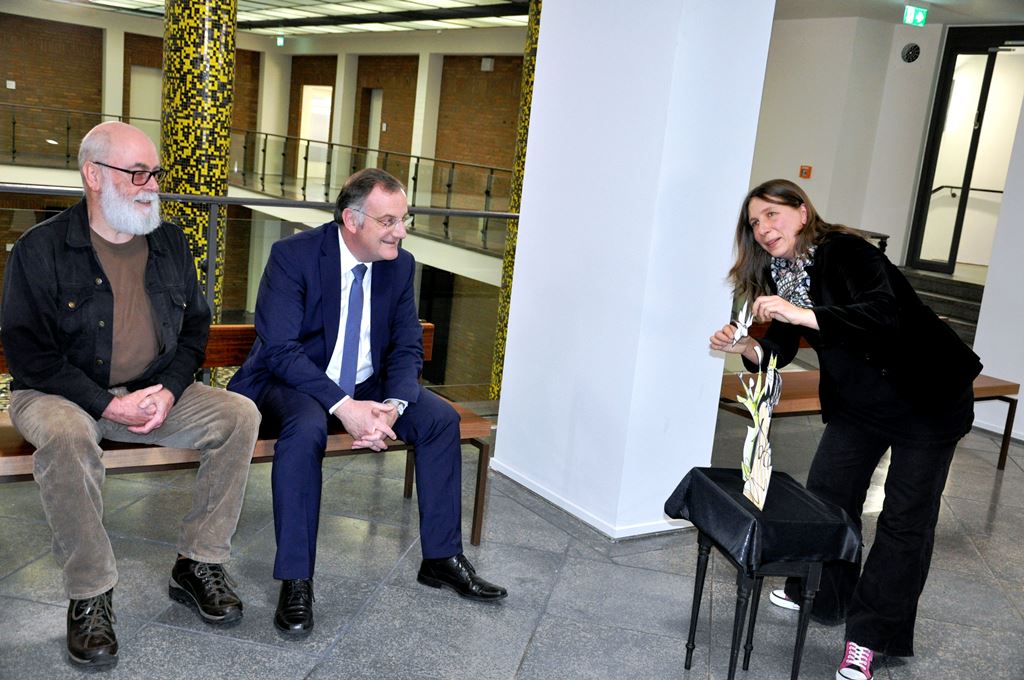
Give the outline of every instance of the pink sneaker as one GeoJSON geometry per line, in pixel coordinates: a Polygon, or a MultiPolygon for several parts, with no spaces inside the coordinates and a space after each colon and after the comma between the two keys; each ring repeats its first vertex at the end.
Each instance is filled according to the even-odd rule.
{"type": "Polygon", "coordinates": [[[859,645],[851,641],[847,641],[844,659],[836,673],[835,680],[871,680],[872,676],[871,668],[873,653],[871,649],[859,645]]]}

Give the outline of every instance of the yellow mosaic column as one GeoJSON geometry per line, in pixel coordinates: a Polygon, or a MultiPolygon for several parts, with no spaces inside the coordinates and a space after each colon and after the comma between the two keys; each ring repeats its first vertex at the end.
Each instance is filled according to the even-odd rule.
{"type": "MultiPolygon", "coordinates": [[[[533,89],[542,0],[530,0],[529,19],[522,74],[520,107],[517,128],[517,138],[510,191],[509,211],[518,213],[520,209],[524,168],[533,89]]],[[[500,396],[503,366],[506,346],[508,319],[518,231],[518,220],[510,220],[507,226],[498,309],[498,316],[489,393],[489,399],[497,400],[500,396]]]]}
{"type": "MultiPolygon", "coordinates": [[[[163,69],[162,164],[170,171],[162,189],[169,193],[221,196],[227,195],[228,162],[232,113],[235,53],[236,0],[166,0],[163,48],[163,69]]],[[[180,225],[187,235],[195,257],[201,284],[207,286],[207,269],[209,206],[199,204],[187,204],[167,201],[163,209],[165,218],[180,225]]],[[[214,320],[219,318],[222,298],[223,261],[226,206],[221,206],[216,233],[216,271],[213,301],[214,320]]]]}

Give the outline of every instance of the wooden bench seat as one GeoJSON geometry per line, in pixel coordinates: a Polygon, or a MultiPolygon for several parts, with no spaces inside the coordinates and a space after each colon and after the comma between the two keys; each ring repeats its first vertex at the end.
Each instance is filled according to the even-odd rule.
{"type": "MultiPolygon", "coordinates": [[[[773,411],[773,417],[783,417],[818,414],[821,410],[818,392],[820,372],[816,370],[782,371],[782,390],[779,401],[773,411]]],[[[998,400],[1007,402],[1008,408],[997,468],[1003,470],[1006,464],[1020,386],[1016,383],[980,374],[973,382],[975,401],[998,400]]],[[[721,409],[743,416],[749,416],[747,409],[737,401],[737,395],[743,390],[735,373],[726,373],[722,379],[719,404],[721,409]]],[[[748,379],[752,375],[743,373],[743,380],[748,379]]]]}
{"type": "MultiPolygon", "coordinates": [[[[187,468],[198,466],[198,450],[107,441],[100,443],[104,451],[103,461],[108,473],[119,473],[187,468]]],[[[490,454],[490,439],[493,427],[491,421],[453,403],[460,416],[460,438],[462,443],[474,446],[479,453],[471,534],[471,544],[480,545],[490,454]]],[[[255,326],[245,324],[233,325],[213,324],[202,369],[239,366],[247,356],[255,339],[255,326]]],[[[32,480],[32,445],[25,441],[13,426],[8,412],[0,412],[0,482],[32,480]]],[[[326,450],[326,456],[338,456],[376,453],[368,449],[352,449],[352,437],[345,432],[333,417],[326,450]]],[[[414,449],[403,441],[388,443],[388,451],[403,450],[407,452],[404,497],[411,498],[414,475],[414,449]]],[[[261,436],[255,447],[252,463],[270,462],[273,458],[275,440],[261,436]]],[[[428,361],[432,354],[434,324],[424,323],[424,358],[428,361]]],[[[0,373],[7,373],[6,361],[0,348],[0,373]]]]}

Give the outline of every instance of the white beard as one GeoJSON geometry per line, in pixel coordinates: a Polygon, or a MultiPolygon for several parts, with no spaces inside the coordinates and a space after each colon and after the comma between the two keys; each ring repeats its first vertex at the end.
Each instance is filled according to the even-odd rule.
{"type": "Polygon", "coordinates": [[[158,193],[146,191],[139,192],[134,198],[123,197],[111,180],[104,175],[102,191],[100,197],[100,205],[103,216],[111,228],[121,233],[132,235],[146,235],[156,229],[161,223],[159,198],[158,193]],[[142,213],[135,202],[150,201],[150,206],[142,213]]]}

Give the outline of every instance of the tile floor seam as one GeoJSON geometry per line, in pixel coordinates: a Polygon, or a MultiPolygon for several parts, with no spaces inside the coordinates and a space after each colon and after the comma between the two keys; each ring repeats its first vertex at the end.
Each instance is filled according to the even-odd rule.
{"type": "Polygon", "coordinates": [[[571,543],[562,552],[562,558],[556,570],[556,577],[552,582],[542,606],[537,613],[536,620],[532,631],[524,646],[518,662],[516,666],[513,678],[519,677],[535,636],[540,625],[544,618],[548,613],[548,609],[550,601],[559,583],[564,577],[569,557],[569,552],[571,548],[571,543]]]}
{"type": "Polygon", "coordinates": [[[364,613],[371,603],[376,600],[387,586],[390,580],[397,571],[401,563],[420,542],[420,538],[416,538],[409,546],[396,560],[393,566],[376,584],[358,608],[344,625],[340,627],[332,642],[326,646],[319,656],[318,661],[310,671],[311,673],[332,654],[334,650],[356,622],[364,613]]]}

